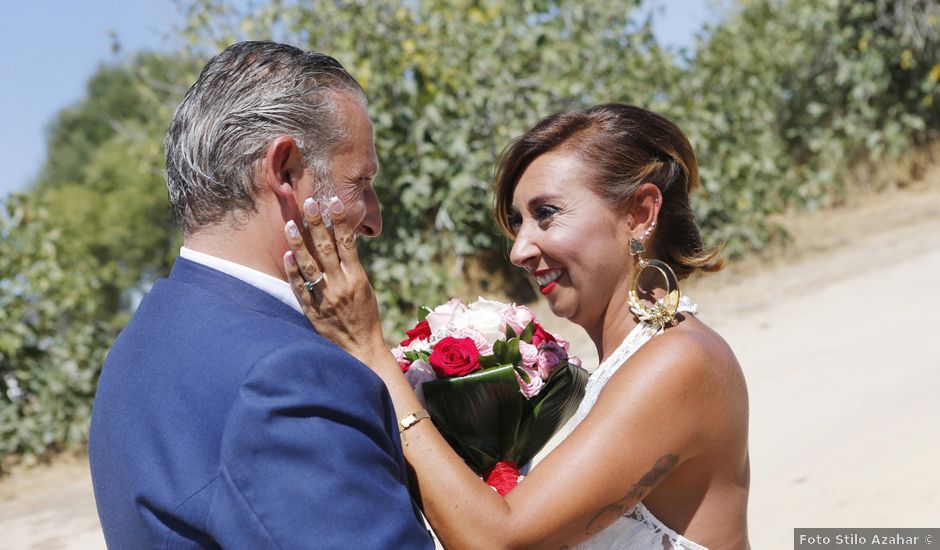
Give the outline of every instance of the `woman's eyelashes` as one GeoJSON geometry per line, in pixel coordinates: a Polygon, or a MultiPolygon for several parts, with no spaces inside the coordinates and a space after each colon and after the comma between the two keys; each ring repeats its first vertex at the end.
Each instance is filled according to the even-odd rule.
{"type": "Polygon", "coordinates": [[[507,221],[509,227],[513,233],[518,233],[522,223],[522,216],[516,211],[512,211],[508,214],[507,221]]]}
{"type": "MultiPolygon", "coordinates": [[[[535,206],[531,210],[533,220],[540,225],[544,225],[552,219],[557,214],[562,210],[554,205],[546,204],[540,204],[535,206]]],[[[523,222],[523,216],[519,211],[513,210],[508,214],[507,219],[509,228],[516,234],[521,227],[523,222]]]]}
{"type": "Polygon", "coordinates": [[[546,204],[540,204],[533,209],[533,216],[540,224],[546,222],[550,221],[553,216],[560,212],[560,209],[552,205],[546,204]]]}

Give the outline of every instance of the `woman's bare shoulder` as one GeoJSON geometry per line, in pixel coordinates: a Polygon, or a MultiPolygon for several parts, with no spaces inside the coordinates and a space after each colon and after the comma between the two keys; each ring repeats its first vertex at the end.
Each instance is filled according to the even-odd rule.
{"type": "Polygon", "coordinates": [[[730,346],[718,333],[694,316],[686,315],[677,326],[667,328],[663,333],[655,337],[635,355],[636,362],[648,362],[656,365],[687,381],[701,383],[706,383],[711,381],[725,383],[739,378],[743,381],[741,368],[730,346]]]}
{"type": "Polygon", "coordinates": [[[747,391],[743,372],[731,348],[719,334],[693,316],[687,315],[677,326],[668,328],[639,349],[622,368],[626,376],[612,383],[625,385],[648,383],[655,386],[660,399],[676,413],[686,412],[698,422],[708,422],[713,428],[717,422],[728,421],[731,429],[747,417],[747,391]]]}

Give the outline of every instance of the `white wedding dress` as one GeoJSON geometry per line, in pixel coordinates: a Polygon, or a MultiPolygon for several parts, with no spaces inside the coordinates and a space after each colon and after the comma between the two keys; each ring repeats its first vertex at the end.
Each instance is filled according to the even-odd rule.
{"type": "MultiPolygon", "coordinates": [[[[590,539],[575,547],[580,550],[597,549],[652,550],[708,550],[702,546],[683,537],[662,523],[641,502],[621,516],[618,520],[590,539]]],[[[570,429],[574,429],[587,415],[595,404],[600,393],[611,377],[634,352],[660,332],[650,325],[641,321],[627,336],[617,349],[592,373],[585,390],[585,396],[571,422],[570,429]]],[[[696,313],[698,307],[686,297],[682,297],[678,310],[682,312],[696,313]]]]}

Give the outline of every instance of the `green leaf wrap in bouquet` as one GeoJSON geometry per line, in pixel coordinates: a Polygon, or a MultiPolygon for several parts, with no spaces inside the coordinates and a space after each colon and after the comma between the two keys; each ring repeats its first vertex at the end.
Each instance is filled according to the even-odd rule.
{"type": "Polygon", "coordinates": [[[575,412],[583,396],[588,374],[581,366],[578,358],[569,355],[567,341],[544,330],[529,308],[482,299],[466,306],[455,299],[427,312],[425,316],[393,352],[437,428],[464,461],[501,494],[506,495],[520,480],[518,467],[528,463],[575,412]]]}

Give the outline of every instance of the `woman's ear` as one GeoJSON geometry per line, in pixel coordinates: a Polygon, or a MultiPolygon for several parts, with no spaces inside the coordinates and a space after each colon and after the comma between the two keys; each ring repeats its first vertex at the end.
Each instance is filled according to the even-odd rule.
{"type": "Polygon", "coordinates": [[[262,181],[279,197],[286,198],[293,195],[294,187],[304,173],[303,156],[293,137],[284,135],[273,140],[269,145],[265,153],[263,166],[262,181]]]}
{"type": "Polygon", "coordinates": [[[662,204],[662,194],[660,190],[655,184],[647,182],[640,185],[634,194],[630,213],[632,238],[643,241],[647,240],[654,230],[662,204]]]}

